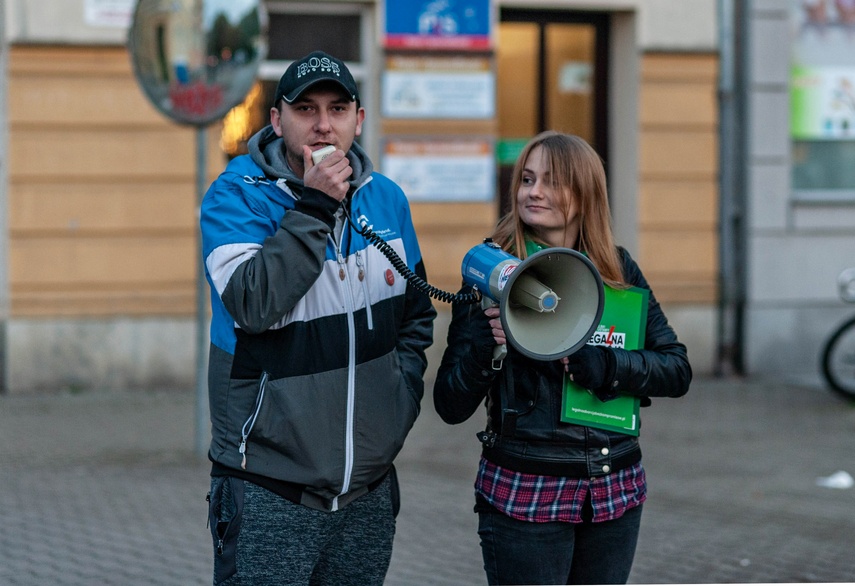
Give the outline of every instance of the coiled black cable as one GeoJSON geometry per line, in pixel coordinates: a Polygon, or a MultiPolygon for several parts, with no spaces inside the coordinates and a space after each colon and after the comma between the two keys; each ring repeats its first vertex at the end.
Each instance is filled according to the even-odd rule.
{"type": "Polygon", "coordinates": [[[447,303],[473,304],[481,301],[481,294],[475,289],[470,293],[452,293],[436,288],[414,273],[398,255],[394,249],[381,237],[375,233],[364,223],[358,229],[348,215],[349,224],[361,235],[373,245],[386,257],[401,276],[417,290],[428,296],[447,303]]]}

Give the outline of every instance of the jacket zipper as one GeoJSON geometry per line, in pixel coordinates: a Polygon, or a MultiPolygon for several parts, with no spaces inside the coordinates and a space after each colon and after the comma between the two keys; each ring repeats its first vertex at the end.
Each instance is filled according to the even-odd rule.
{"type": "Polygon", "coordinates": [[[348,323],[348,367],[345,454],[345,466],[341,493],[333,499],[331,510],[338,511],[338,497],[348,492],[352,476],[354,452],[354,428],[353,424],[354,416],[355,390],[355,339],[353,310],[354,306],[350,285],[347,279],[347,273],[345,260],[342,255],[340,247],[336,244],[336,255],[339,266],[340,284],[346,306],[346,311],[348,323]]]}
{"type": "Polygon", "coordinates": [[[257,395],[255,408],[253,412],[243,425],[241,433],[242,438],[238,450],[242,457],[241,468],[246,470],[246,446],[247,440],[257,419],[262,404],[266,386],[269,376],[267,372],[263,372],[259,384],[259,391],[257,395]]]}

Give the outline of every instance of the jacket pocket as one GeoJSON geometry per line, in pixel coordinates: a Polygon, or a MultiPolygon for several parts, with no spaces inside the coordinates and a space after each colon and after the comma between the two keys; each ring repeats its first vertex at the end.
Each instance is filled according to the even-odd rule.
{"type": "Polygon", "coordinates": [[[233,477],[213,477],[211,481],[211,489],[208,495],[209,506],[208,519],[214,550],[214,578],[213,583],[217,585],[221,584],[237,573],[236,549],[241,526],[244,496],[244,481],[233,477]]]}
{"type": "Polygon", "coordinates": [[[385,356],[359,367],[357,378],[365,382],[357,387],[355,425],[360,432],[360,458],[356,463],[355,474],[358,479],[363,473],[367,478],[376,473],[376,468],[387,468],[401,448],[419,413],[420,405],[418,397],[401,373],[401,367],[397,352],[391,352],[385,356]]]}
{"type": "Polygon", "coordinates": [[[295,483],[340,490],[344,476],[346,435],[349,428],[347,417],[348,390],[345,370],[300,377],[273,379],[262,378],[255,409],[245,423],[241,438],[246,437],[245,453],[247,460],[246,470],[269,475],[274,470],[287,471],[287,479],[295,483]]]}
{"type": "Polygon", "coordinates": [[[254,427],[257,420],[263,404],[266,387],[269,376],[267,372],[263,372],[259,382],[259,386],[253,411],[245,421],[241,430],[241,439],[238,450],[241,456],[241,468],[246,470],[246,446],[248,438],[254,427]]]}

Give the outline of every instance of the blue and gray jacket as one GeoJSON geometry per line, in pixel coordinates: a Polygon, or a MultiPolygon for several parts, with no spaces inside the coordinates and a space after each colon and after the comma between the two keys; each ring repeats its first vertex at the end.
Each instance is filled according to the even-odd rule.
{"type": "Polygon", "coordinates": [[[394,182],[375,172],[365,152],[355,143],[348,154],[353,171],[348,218],[343,216],[340,203],[322,192],[305,187],[286,165],[282,143],[269,126],[250,139],[250,154],[235,158],[207,191],[201,206],[202,247],[212,306],[211,341],[208,379],[212,432],[209,457],[216,465],[304,487],[300,503],[322,510],[336,510],[361,495],[388,472],[419,412],[426,366],[425,350],[431,343],[435,312],[428,297],[409,286],[384,255],[349,226],[350,218],[365,224],[387,241],[415,274],[426,277],[405,194],[394,182]]]}

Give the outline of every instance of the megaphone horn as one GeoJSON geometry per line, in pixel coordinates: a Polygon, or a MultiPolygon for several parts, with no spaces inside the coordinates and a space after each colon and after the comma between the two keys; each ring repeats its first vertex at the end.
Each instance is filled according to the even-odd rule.
{"type": "Polygon", "coordinates": [[[599,324],[603,312],[604,296],[602,279],[591,261],[581,253],[568,248],[551,248],[540,251],[523,261],[505,252],[496,243],[486,242],[472,248],[464,258],[461,270],[465,282],[499,305],[501,321],[509,343],[522,354],[537,360],[551,360],[571,354],[587,343],[599,324]]]}

